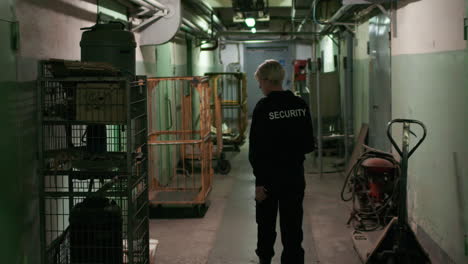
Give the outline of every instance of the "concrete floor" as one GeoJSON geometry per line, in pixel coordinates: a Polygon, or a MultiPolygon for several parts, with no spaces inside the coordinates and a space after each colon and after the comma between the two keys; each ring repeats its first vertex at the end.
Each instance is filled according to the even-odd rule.
{"type": "MultiPolygon", "coordinates": [[[[151,238],[158,239],[159,243],[156,253],[156,263],[161,264],[238,264],[257,263],[257,258],[254,251],[256,246],[256,229],[254,205],[254,179],[247,157],[247,144],[245,144],[239,153],[231,154],[232,172],[228,175],[215,175],[214,187],[210,197],[211,205],[205,217],[200,219],[151,220],[151,238]]],[[[340,200],[339,193],[343,180],[339,173],[323,174],[321,181],[318,174],[306,174],[307,186],[304,202],[304,241],[303,246],[305,250],[306,263],[344,263],[348,264],[361,263],[353,248],[350,236],[351,230],[345,225],[349,215],[349,206],[340,200]]],[[[276,245],[276,253],[273,263],[280,263],[281,243],[279,233],[276,245]]]]}

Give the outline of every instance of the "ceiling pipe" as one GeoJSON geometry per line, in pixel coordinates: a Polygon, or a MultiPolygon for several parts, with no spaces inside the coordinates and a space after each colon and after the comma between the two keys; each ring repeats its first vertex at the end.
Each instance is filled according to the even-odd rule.
{"type": "Polygon", "coordinates": [[[342,25],[346,27],[350,32],[354,33],[350,27],[348,27],[356,24],[352,23],[348,23],[336,22],[337,21],[343,17],[350,9],[356,5],[354,4],[344,5],[338,9],[330,19],[323,21],[318,20],[316,17],[317,6],[320,0],[314,0],[311,5],[312,9],[312,18],[315,24],[322,25],[325,27],[320,31],[322,34],[326,34],[331,27],[338,25],[342,25]]]}
{"type": "MultiPolygon", "coordinates": [[[[206,47],[200,47],[200,50],[203,51],[213,51],[217,49],[219,45],[219,41],[216,39],[215,38],[214,43],[212,46],[206,47]]],[[[207,42],[206,44],[208,44],[207,42]]]]}
{"type": "Polygon", "coordinates": [[[133,3],[139,6],[147,8],[153,11],[157,11],[155,7],[146,2],[142,0],[126,0],[133,3]]]}
{"type": "Polygon", "coordinates": [[[136,26],[137,27],[132,28],[132,31],[137,31],[142,28],[143,28],[152,23],[158,20],[164,16],[164,15],[163,11],[157,11],[157,13],[153,14],[153,16],[149,18],[144,20],[143,22],[136,26]]]}
{"type": "Polygon", "coordinates": [[[268,35],[291,36],[306,35],[317,35],[322,34],[319,32],[307,32],[287,31],[273,31],[267,32],[260,31],[262,32],[257,31],[255,34],[250,31],[224,31],[222,32],[218,32],[217,36],[237,35],[259,35],[263,36],[268,35]]]}
{"type": "MultiPolygon", "coordinates": [[[[231,39],[221,40],[219,41],[221,45],[222,44],[235,44],[262,43],[275,43],[279,42],[284,43],[285,41],[289,41],[291,40],[277,39],[256,39],[258,38],[252,39],[233,39],[229,38],[231,39]]],[[[310,43],[310,39],[295,39],[295,41],[300,41],[305,43],[308,44],[310,43]]]]}
{"type": "Polygon", "coordinates": [[[162,4],[154,0],[143,0],[146,2],[160,10],[169,10],[169,8],[162,4]]]}
{"type": "Polygon", "coordinates": [[[190,32],[186,32],[198,37],[207,38],[207,39],[210,37],[208,33],[201,27],[192,23],[191,21],[186,18],[182,18],[182,22],[185,27],[190,30],[190,32]]]}
{"type": "Polygon", "coordinates": [[[136,7],[132,4],[128,2],[130,1],[126,0],[116,0],[117,2],[125,6],[130,9],[134,9],[136,7]]]}
{"type": "Polygon", "coordinates": [[[225,31],[226,29],[217,15],[214,14],[214,10],[203,1],[197,0],[183,0],[182,2],[187,5],[194,8],[198,9],[202,14],[205,20],[209,23],[213,23],[217,31],[225,31]]]}
{"type": "Polygon", "coordinates": [[[142,11],[136,14],[138,15],[136,15],[138,18],[143,17],[147,15],[152,12],[154,12],[150,9],[145,7],[142,7],[142,11]]]}
{"type": "Polygon", "coordinates": [[[335,13],[331,18],[325,21],[321,21],[316,18],[316,12],[317,6],[320,0],[314,0],[312,3],[312,16],[313,20],[316,24],[325,25],[342,25],[346,24],[348,25],[353,23],[341,23],[335,22],[338,20],[345,14],[354,6],[356,6],[354,4],[344,5],[338,10],[335,13]]]}

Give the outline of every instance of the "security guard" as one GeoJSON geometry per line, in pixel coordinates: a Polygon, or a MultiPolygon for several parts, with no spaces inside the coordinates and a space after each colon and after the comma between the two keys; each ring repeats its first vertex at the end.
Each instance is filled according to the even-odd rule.
{"type": "Polygon", "coordinates": [[[256,203],[256,220],[258,227],[258,239],[256,252],[262,264],[270,264],[274,253],[274,245],[276,237],[276,223],[278,208],[280,216],[281,239],[283,244],[283,251],[281,257],[281,264],[304,264],[304,251],[302,247],[303,234],[302,229],[303,209],[302,205],[304,196],[305,183],[303,162],[305,154],[314,151],[314,144],[312,124],[309,109],[306,103],[290,91],[284,91],[282,87],[285,71],[279,62],[274,60],[267,60],[257,68],[255,76],[265,97],[258,102],[254,110],[251,125],[249,147],[249,158],[256,181],[255,199],[256,203]]]}

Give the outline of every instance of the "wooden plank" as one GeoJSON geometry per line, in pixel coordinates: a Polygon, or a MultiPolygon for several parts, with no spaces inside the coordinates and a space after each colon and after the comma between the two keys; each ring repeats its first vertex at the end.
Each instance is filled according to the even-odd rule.
{"type": "Polygon", "coordinates": [[[346,167],[345,174],[345,176],[349,174],[354,165],[358,159],[362,154],[364,149],[364,145],[368,134],[369,125],[365,123],[363,123],[360,130],[359,135],[351,156],[346,167]]]}

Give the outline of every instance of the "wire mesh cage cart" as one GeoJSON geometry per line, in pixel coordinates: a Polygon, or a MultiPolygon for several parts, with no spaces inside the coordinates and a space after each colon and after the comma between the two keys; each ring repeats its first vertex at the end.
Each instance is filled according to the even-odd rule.
{"type": "Polygon", "coordinates": [[[148,87],[149,131],[148,135],[149,155],[150,160],[149,167],[151,183],[150,188],[150,203],[153,208],[172,207],[186,207],[194,209],[198,215],[202,215],[207,207],[207,198],[212,186],[213,171],[212,166],[213,145],[210,134],[211,126],[211,115],[210,104],[211,92],[208,79],[201,77],[170,77],[166,78],[148,78],[148,87]]]}
{"type": "Polygon", "coordinates": [[[72,68],[61,65],[62,69],[67,69],[66,74],[58,68],[56,63],[49,61],[41,62],[41,76],[38,81],[39,152],[40,198],[42,253],[43,263],[52,263],[89,264],[93,263],[132,264],[149,263],[149,240],[147,152],[147,144],[146,77],[123,76],[111,69],[88,63],[74,63],[72,68]]]}
{"type": "Polygon", "coordinates": [[[239,72],[213,72],[205,74],[217,81],[213,90],[221,95],[221,128],[224,147],[224,151],[239,151],[239,147],[244,143],[246,137],[245,135],[248,124],[247,97],[247,82],[245,73],[239,72]]]}

